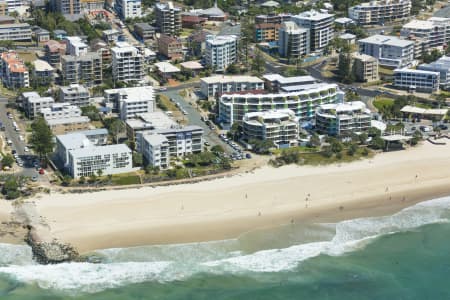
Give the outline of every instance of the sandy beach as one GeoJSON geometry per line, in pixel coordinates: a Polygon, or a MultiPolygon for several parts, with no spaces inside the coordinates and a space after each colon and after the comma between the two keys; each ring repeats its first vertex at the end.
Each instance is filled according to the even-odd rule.
{"type": "Polygon", "coordinates": [[[420,146],[403,151],[383,153],[373,158],[347,164],[316,167],[304,166],[287,166],[280,168],[264,167],[253,172],[213,181],[165,187],[132,189],[79,194],[59,194],[43,195],[30,200],[36,203],[37,212],[44,218],[50,227],[52,235],[75,246],[82,252],[105,248],[168,243],[178,243],[232,238],[250,230],[294,222],[330,222],[344,219],[389,214],[420,201],[431,199],[450,194],[450,145],[438,146],[426,143],[420,146]]]}

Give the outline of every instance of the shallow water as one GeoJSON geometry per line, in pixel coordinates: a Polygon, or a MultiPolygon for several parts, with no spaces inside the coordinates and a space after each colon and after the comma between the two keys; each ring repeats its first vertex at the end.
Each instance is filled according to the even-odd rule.
{"type": "Polygon", "coordinates": [[[30,249],[26,246],[0,244],[0,299],[216,299],[426,299],[450,299],[448,277],[450,273],[450,196],[418,204],[391,216],[350,220],[332,224],[296,224],[251,232],[237,239],[214,242],[99,250],[95,253],[103,259],[101,264],[81,263],[70,263],[46,266],[38,265],[32,261],[30,249]]]}

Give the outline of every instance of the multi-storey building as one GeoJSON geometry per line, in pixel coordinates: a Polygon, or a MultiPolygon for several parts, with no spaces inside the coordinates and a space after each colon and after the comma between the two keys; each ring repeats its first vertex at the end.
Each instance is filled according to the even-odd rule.
{"type": "Polygon", "coordinates": [[[68,55],[62,56],[61,60],[62,64],[62,74],[63,84],[67,85],[70,84],[76,84],[81,83],[89,86],[102,83],[102,61],[101,57],[98,53],[94,52],[90,52],[86,54],[78,57],[68,55]]]}
{"type": "Polygon", "coordinates": [[[115,8],[120,18],[123,20],[130,18],[138,18],[142,16],[142,5],[141,0],[115,0],[115,8]]]}
{"type": "Polygon", "coordinates": [[[83,85],[77,84],[72,84],[68,86],[61,86],[59,90],[59,101],[62,102],[66,102],[76,106],[81,107],[89,106],[90,104],[90,97],[89,90],[85,87],[83,85]]]}
{"type": "Polygon", "coordinates": [[[58,42],[58,41],[51,40],[46,43],[46,44],[44,48],[45,50],[45,60],[51,65],[55,67],[55,66],[59,66],[61,62],[61,56],[66,54],[66,45],[67,44],[58,42]]]}
{"type": "Polygon", "coordinates": [[[182,26],[181,13],[181,9],[173,5],[173,2],[170,1],[166,3],[159,3],[155,4],[155,11],[156,25],[161,33],[168,35],[177,35],[181,30],[182,26]]]}
{"type": "Polygon", "coordinates": [[[33,76],[36,82],[34,83],[37,85],[48,85],[53,82],[54,76],[54,68],[47,62],[43,60],[38,59],[32,62],[32,63],[34,67],[33,72],[33,76]]]}
{"type": "Polygon", "coordinates": [[[167,138],[163,135],[151,133],[147,133],[143,134],[141,132],[139,137],[140,143],[140,148],[139,152],[141,152],[146,162],[153,167],[157,167],[161,169],[166,169],[170,166],[170,162],[169,143],[167,138]]]}
{"type": "Polygon", "coordinates": [[[0,65],[0,76],[4,85],[9,88],[17,89],[18,88],[29,87],[29,73],[27,68],[16,52],[11,51],[9,52],[3,52],[0,57],[1,58],[0,65]]]}
{"type": "Polygon", "coordinates": [[[88,46],[80,37],[76,36],[69,36],[64,39],[67,41],[67,45],[66,52],[69,55],[76,56],[80,56],[84,55],[88,53],[88,46]]]}
{"type": "Polygon", "coordinates": [[[153,111],[155,112],[138,114],[135,118],[125,120],[127,134],[128,140],[134,141],[137,133],[140,132],[146,132],[158,129],[176,128],[180,128],[180,125],[171,118],[165,113],[161,111],[153,111]]]}
{"type": "Polygon", "coordinates": [[[255,35],[254,39],[256,43],[265,42],[269,42],[278,41],[278,37],[279,31],[281,24],[277,23],[263,23],[259,24],[255,24],[255,35]]]}
{"type": "Polygon", "coordinates": [[[198,153],[202,152],[203,148],[203,138],[204,130],[200,126],[194,125],[190,125],[180,128],[175,128],[157,129],[150,132],[152,133],[159,134],[165,136],[168,142],[169,147],[168,148],[170,156],[177,157],[185,156],[185,155],[193,153],[198,153]]]}
{"type": "Polygon", "coordinates": [[[233,35],[226,35],[220,36],[208,35],[206,39],[205,60],[206,64],[210,66],[213,70],[218,71],[225,71],[227,67],[237,61],[237,36],[233,35]]]}
{"type": "Polygon", "coordinates": [[[134,26],[134,32],[141,41],[145,42],[154,38],[155,34],[155,28],[147,23],[136,23],[134,26]]]}
{"type": "Polygon", "coordinates": [[[437,48],[442,47],[447,44],[446,36],[447,26],[441,23],[436,23],[436,24],[432,21],[414,20],[402,26],[401,33],[402,38],[420,39],[424,42],[422,51],[427,51],[432,48],[437,48]]]}
{"type": "Polygon", "coordinates": [[[371,56],[364,54],[356,53],[352,53],[352,63],[353,65],[352,70],[357,80],[361,82],[368,82],[375,81],[379,80],[378,71],[378,60],[371,56]]]}
{"type": "Polygon", "coordinates": [[[144,77],[144,56],[140,50],[136,48],[125,42],[118,42],[115,47],[111,48],[112,60],[113,79],[116,81],[123,81],[127,82],[134,81],[141,81],[144,77]]]}
{"type": "Polygon", "coordinates": [[[418,91],[431,93],[439,90],[440,80],[440,73],[438,72],[403,68],[394,70],[393,79],[394,79],[393,84],[396,88],[409,90],[410,91],[418,91]]]}
{"type": "Polygon", "coordinates": [[[310,10],[291,17],[291,20],[299,26],[305,28],[309,29],[311,51],[316,52],[324,50],[325,48],[333,38],[334,29],[334,15],[327,13],[321,13],[314,10],[310,10]]]}
{"type": "Polygon", "coordinates": [[[384,24],[384,22],[388,22],[396,20],[406,19],[410,16],[411,6],[411,0],[382,0],[378,1],[372,1],[359,4],[348,9],[349,17],[359,24],[362,25],[369,25],[384,24]]]}
{"type": "Polygon", "coordinates": [[[320,133],[337,136],[349,136],[353,133],[361,133],[369,130],[371,126],[371,115],[370,110],[368,110],[363,102],[359,101],[352,101],[352,102],[333,104],[328,104],[320,105],[317,109],[315,117],[316,123],[316,128],[320,133]]]}
{"type": "Polygon", "coordinates": [[[81,4],[80,0],[53,0],[53,6],[55,11],[65,15],[76,15],[81,14],[81,4]]]}
{"type": "Polygon", "coordinates": [[[34,119],[40,113],[41,109],[51,107],[55,102],[53,98],[51,97],[40,97],[38,93],[32,92],[34,93],[25,94],[24,92],[23,106],[26,116],[30,119],[34,119]]]}
{"type": "Polygon", "coordinates": [[[21,41],[31,41],[32,39],[32,34],[31,27],[29,24],[25,23],[16,23],[14,24],[1,24],[0,27],[0,40],[21,41]]]}
{"type": "Polygon", "coordinates": [[[236,122],[242,125],[243,118],[246,113],[266,111],[267,110],[290,109],[295,112],[296,116],[299,117],[301,122],[314,119],[315,110],[319,105],[329,103],[336,103],[338,94],[338,88],[336,84],[315,84],[296,91],[264,94],[262,93],[254,94],[250,93],[234,94],[230,94],[222,95],[219,101],[219,121],[224,128],[229,128],[236,122]]]}
{"type": "Polygon", "coordinates": [[[76,117],[80,117],[82,116],[82,112],[80,108],[69,103],[53,103],[48,107],[42,108],[40,109],[40,113],[44,118],[46,120],[62,119],[67,118],[76,117]]]}
{"type": "Polygon", "coordinates": [[[319,83],[317,79],[311,76],[307,75],[303,76],[299,76],[285,77],[279,74],[267,74],[263,76],[265,89],[272,92],[277,92],[284,91],[292,87],[299,87],[303,86],[306,90],[312,85],[319,83]]]}
{"type": "Polygon", "coordinates": [[[292,20],[291,19],[292,14],[271,14],[267,15],[259,15],[255,16],[255,22],[256,24],[269,23],[275,23],[280,24],[284,22],[292,20]]]}
{"type": "Polygon", "coordinates": [[[429,64],[422,64],[417,67],[417,69],[426,71],[439,72],[440,74],[440,88],[442,89],[449,90],[450,88],[450,57],[446,56],[442,57],[436,61],[429,64]]]}
{"type": "Polygon", "coordinates": [[[163,34],[161,34],[158,40],[158,49],[159,53],[172,60],[180,59],[183,57],[183,53],[181,40],[177,38],[163,34]]]}
{"type": "Polygon", "coordinates": [[[155,104],[154,97],[154,92],[153,87],[149,86],[142,87],[123,88],[117,89],[109,89],[104,91],[105,98],[105,102],[107,106],[112,106],[113,110],[119,112],[121,120],[125,120],[137,117],[138,114],[153,112],[155,104]]]}
{"type": "Polygon", "coordinates": [[[361,53],[372,56],[378,59],[379,65],[394,68],[408,67],[412,64],[414,57],[414,41],[403,40],[393,36],[378,35],[374,35],[364,39],[358,40],[359,48],[361,53]]]}
{"type": "Polygon", "coordinates": [[[285,57],[289,59],[297,59],[301,57],[310,53],[310,30],[306,28],[301,28],[291,21],[283,22],[279,30],[278,49],[279,54],[281,57],[285,57]]]}
{"type": "Polygon", "coordinates": [[[245,91],[264,90],[264,82],[257,77],[253,76],[212,76],[210,77],[205,77],[200,79],[200,83],[201,93],[208,98],[218,97],[224,93],[240,92],[245,91]]]}
{"type": "Polygon", "coordinates": [[[281,109],[279,110],[272,110],[259,112],[245,113],[243,120],[243,131],[244,137],[247,141],[256,140],[272,141],[276,147],[281,148],[295,146],[298,144],[299,132],[299,119],[292,110],[286,109],[281,109]]]}

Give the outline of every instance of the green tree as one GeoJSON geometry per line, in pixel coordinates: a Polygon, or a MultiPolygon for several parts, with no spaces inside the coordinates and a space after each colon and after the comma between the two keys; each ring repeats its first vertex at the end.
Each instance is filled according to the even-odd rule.
{"type": "Polygon", "coordinates": [[[108,128],[116,143],[117,145],[119,141],[119,135],[125,131],[125,125],[123,121],[119,119],[115,118],[117,119],[113,119],[109,124],[108,128]]]}
{"type": "Polygon", "coordinates": [[[5,182],[3,185],[2,190],[2,194],[6,196],[6,198],[10,200],[18,198],[20,196],[19,185],[19,184],[16,177],[12,176],[10,176],[5,182]]]}
{"type": "Polygon", "coordinates": [[[225,152],[223,147],[220,145],[215,145],[211,147],[211,152],[215,153],[216,154],[223,153],[225,152]]]}
{"type": "Polygon", "coordinates": [[[370,144],[370,148],[371,147],[374,149],[384,149],[385,145],[385,142],[381,137],[377,136],[373,138],[370,144]]]}
{"type": "Polygon", "coordinates": [[[352,156],[357,152],[358,146],[356,144],[352,143],[349,147],[347,151],[347,154],[351,156],[352,156]]]}
{"type": "Polygon", "coordinates": [[[253,59],[251,67],[255,74],[259,76],[263,73],[265,72],[265,60],[262,53],[259,49],[256,49],[255,51],[255,55],[253,59]]]}
{"type": "Polygon", "coordinates": [[[30,143],[34,149],[34,151],[38,154],[41,159],[46,158],[49,153],[53,152],[54,147],[55,143],[54,143],[52,131],[46,123],[43,117],[38,117],[31,125],[32,132],[30,140],[30,143]]]}
{"type": "Polygon", "coordinates": [[[309,146],[315,147],[319,147],[321,144],[321,142],[319,137],[315,132],[310,138],[309,144],[311,145],[309,146]]]}
{"type": "Polygon", "coordinates": [[[100,177],[103,175],[103,170],[102,169],[98,169],[97,172],[97,176],[100,177]]]}
{"type": "Polygon", "coordinates": [[[142,166],[143,164],[143,155],[141,153],[135,152],[134,152],[132,157],[133,165],[133,166],[138,167],[142,166]]]}
{"type": "Polygon", "coordinates": [[[10,154],[8,154],[3,157],[1,162],[3,167],[7,166],[8,167],[12,167],[12,166],[14,162],[14,157],[10,154]]]}
{"type": "Polygon", "coordinates": [[[342,143],[336,140],[333,140],[331,143],[331,148],[332,152],[336,154],[336,153],[340,153],[343,149],[343,147],[342,143]]]}
{"type": "MultiPolygon", "coordinates": [[[[64,175],[62,179],[62,185],[67,186],[69,186],[72,180],[72,177],[68,175],[64,175]]],[[[80,180],[81,182],[81,177],[80,180]]]]}
{"type": "Polygon", "coordinates": [[[82,175],[79,179],[79,183],[81,184],[85,184],[86,180],[87,179],[83,176],[82,175]]]}
{"type": "Polygon", "coordinates": [[[100,119],[100,114],[98,108],[93,105],[88,105],[90,106],[81,107],[82,114],[83,116],[87,116],[91,121],[99,121],[100,119]]]}

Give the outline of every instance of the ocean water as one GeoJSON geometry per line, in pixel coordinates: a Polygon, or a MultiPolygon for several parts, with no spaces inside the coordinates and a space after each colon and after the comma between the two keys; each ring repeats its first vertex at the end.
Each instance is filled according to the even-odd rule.
{"type": "Polygon", "coordinates": [[[333,224],[294,224],[247,233],[238,239],[204,243],[152,246],[99,250],[94,253],[103,261],[97,264],[85,263],[71,263],[44,266],[33,263],[30,249],[26,246],[0,244],[0,299],[157,299],[362,299],[450,299],[450,196],[421,203],[390,216],[349,220],[333,224]]]}

